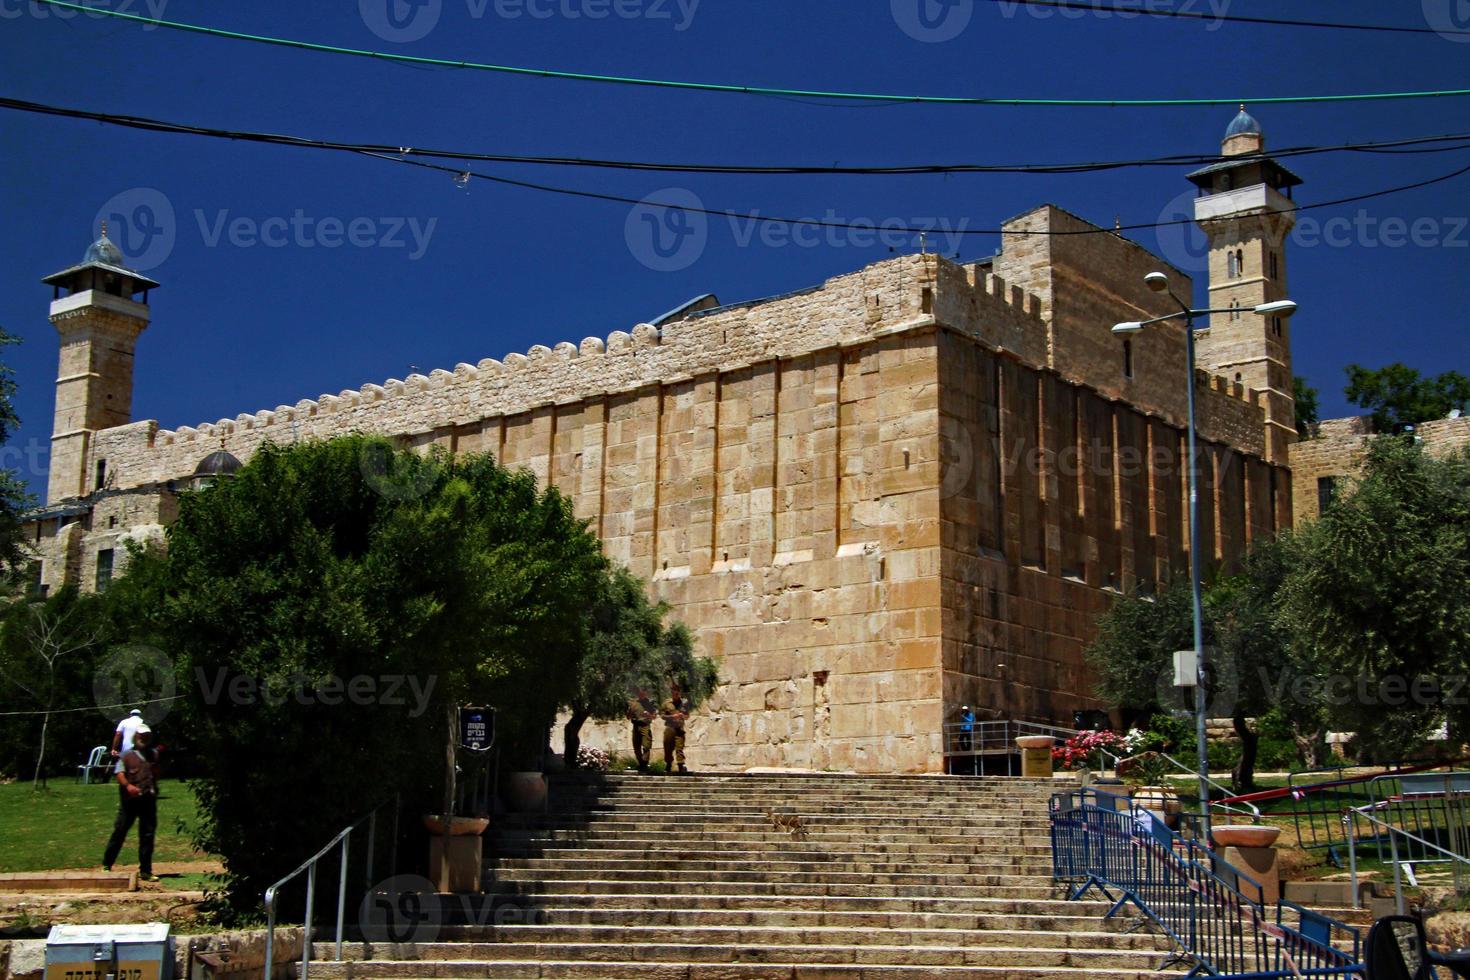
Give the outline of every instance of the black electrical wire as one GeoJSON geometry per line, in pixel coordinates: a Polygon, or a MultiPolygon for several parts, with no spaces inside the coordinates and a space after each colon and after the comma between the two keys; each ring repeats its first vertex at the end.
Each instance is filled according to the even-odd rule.
{"type": "MultiPolygon", "coordinates": [[[[865,175],[876,176],[981,173],[1022,174],[1068,174],[1102,172],[1124,168],[1202,166],[1228,159],[1217,154],[1185,154],[1148,158],[1044,164],[917,164],[886,166],[860,165],[747,165],[621,160],[562,156],[501,154],[376,143],[355,143],[172,122],[140,116],[93,111],[0,97],[0,108],[95,122],[146,131],[317,149],[465,161],[679,173],[769,175],[865,175]]],[[[1289,147],[1271,152],[1276,160],[1324,153],[1349,151],[1422,153],[1445,152],[1470,148],[1470,132],[1343,144],[1289,147]]]]}
{"type": "Polygon", "coordinates": [[[1019,6],[1078,10],[1098,14],[1108,14],[1123,19],[1140,16],[1244,23],[1259,25],[1414,34],[1434,34],[1442,36],[1470,36],[1470,30],[1446,29],[1402,25],[1370,24],[1254,16],[1185,9],[1151,8],[1146,4],[1130,7],[1126,7],[1085,0],[988,0],[1001,6],[1019,6]]]}

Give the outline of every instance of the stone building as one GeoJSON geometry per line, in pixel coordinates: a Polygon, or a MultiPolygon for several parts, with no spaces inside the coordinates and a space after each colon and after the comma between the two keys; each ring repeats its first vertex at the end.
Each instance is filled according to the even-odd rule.
{"type": "MultiPolygon", "coordinates": [[[[892,258],[789,295],[726,305],[700,301],[628,332],[547,346],[173,430],[129,418],[132,352],[148,321],[151,280],[128,270],[104,235],[80,264],[48,278],[62,348],[48,502],[30,524],[43,583],[101,587],[120,570],[125,540],[160,535],[186,488],[220,475],[266,442],[324,438],[355,431],[390,434],[407,446],[488,452],[561,488],[600,536],[608,554],[647,579],[721,665],[722,687],[690,726],[690,761],[706,770],[771,765],[866,771],[934,771],[944,767],[942,725],[965,702],[985,717],[1068,722],[1074,710],[1096,706],[1082,656],[1096,617],[1120,591],[1144,589],[1186,567],[1185,338],[1176,320],[1123,340],[1110,325],[1171,312],[1169,299],[1145,288],[1144,274],[1162,270],[1180,296],[1193,295],[1190,278],[1130,240],[1049,204],[1008,220],[995,257],[961,265],[924,253],[892,258]]],[[[1265,156],[1259,128],[1243,111],[1229,129],[1220,163],[1190,175],[1200,189],[1197,215],[1210,241],[1210,302],[1244,307],[1201,334],[1199,372],[1201,517],[1206,566],[1235,566],[1248,543],[1292,521],[1292,482],[1286,455],[1294,438],[1288,334],[1248,308],[1283,295],[1292,176],[1265,156]]],[[[586,741],[625,750],[622,724],[587,731],[586,741]]]]}
{"type": "MultiPolygon", "coordinates": [[[[1294,444],[1290,457],[1293,487],[1294,523],[1300,523],[1315,519],[1359,472],[1368,442],[1374,435],[1369,415],[1321,421],[1315,428],[1311,437],[1294,444]]],[[[1447,453],[1470,444],[1470,416],[1456,416],[1422,423],[1414,428],[1414,434],[1431,454],[1447,453]]]]}

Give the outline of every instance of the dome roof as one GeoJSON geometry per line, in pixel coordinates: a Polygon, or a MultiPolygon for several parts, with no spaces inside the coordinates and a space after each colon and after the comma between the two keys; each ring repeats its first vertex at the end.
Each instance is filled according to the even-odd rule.
{"type": "Polygon", "coordinates": [[[82,260],[84,264],[91,263],[99,263],[123,268],[124,262],[124,256],[114,243],[108,238],[104,229],[100,238],[89,246],[82,260]]]}
{"type": "Polygon", "coordinates": [[[1259,122],[1247,112],[1243,104],[1239,112],[1234,118],[1227,129],[1224,139],[1229,139],[1236,136],[1245,135],[1264,135],[1259,122]]]}
{"type": "Polygon", "coordinates": [[[242,467],[242,463],[233,455],[226,450],[220,449],[206,456],[198,465],[193,475],[197,477],[225,476],[232,475],[242,467]]]}

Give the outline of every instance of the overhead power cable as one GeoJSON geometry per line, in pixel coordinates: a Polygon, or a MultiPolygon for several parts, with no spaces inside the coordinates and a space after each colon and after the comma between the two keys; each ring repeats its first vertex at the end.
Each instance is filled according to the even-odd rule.
{"type": "MultiPolygon", "coordinates": [[[[378,153],[396,156],[499,163],[659,172],[740,175],[839,175],[1026,174],[1053,175],[1104,172],[1125,168],[1203,166],[1229,159],[1217,154],[1187,154],[1123,160],[1069,162],[1045,164],[980,164],[822,165],[792,164],[759,165],[620,160],[563,156],[507,154],[404,146],[400,143],[356,143],[172,122],[152,118],[63,107],[0,96],[0,108],[58,117],[92,121],[144,131],[323,150],[378,153]]],[[[1274,159],[1338,152],[1395,153],[1437,153],[1470,149],[1470,132],[1340,144],[1291,147],[1271,151],[1274,159]]]]}
{"type": "MultiPolygon", "coordinates": [[[[851,230],[872,231],[873,225],[816,219],[761,215],[757,212],[743,213],[726,209],[716,209],[660,202],[601,192],[579,190],[504,177],[376,152],[360,151],[362,155],[389,162],[448,173],[461,180],[472,177],[503,185],[567,196],[727,218],[733,220],[851,230]]],[[[1169,221],[1121,224],[1113,228],[1095,228],[1067,231],[1008,230],[999,228],[978,229],[935,225],[924,227],[884,224],[884,230],[900,234],[916,235],[934,232],[939,226],[946,235],[965,236],[1007,234],[1042,237],[1062,237],[1103,234],[1194,224],[1193,218],[1169,221]]],[[[1447,174],[1411,183],[1317,203],[1297,206],[1297,212],[1319,209],[1378,198],[1451,180],[1470,172],[1468,165],[1447,174]]]]}
{"type": "Polygon", "coordinates": [[[1086,0],[988,0],[1000,6],[1019,6],[1078,10],[1096,14],[1103,13],[1124,17],[1146,17],[1204,20],[1214,22],[1235,22],[1262,25],[1413,34],[1430,34],[1444,36],[1470,36],[1470,30],[1442,29],[1426,26],[1409,26],[1294,19],[1243,15],[1201,10],[1157,8],[1145,4],[1136,6],[1122,6],[1086,0]]]}
{"type": "Polygon", "coordinates": [[[1467,96],[1470,89],[1453,89],[1299,96],[1194,98],[1190,99],[1052,99],[907,95],[794,89],[776,87],[696,82],[532,68],[359,49],[266,35],[259,35],[167,20],[65,0],[30,0],[35,3],[179,31],[248,42],[422,66],[432,66],[524,76],[616,85],[737,94],[797,97],[856,102],[1055,107],[1173,107],[1235,104],[1243,102],[1255,104],[1355,102],[1467,96]]]}

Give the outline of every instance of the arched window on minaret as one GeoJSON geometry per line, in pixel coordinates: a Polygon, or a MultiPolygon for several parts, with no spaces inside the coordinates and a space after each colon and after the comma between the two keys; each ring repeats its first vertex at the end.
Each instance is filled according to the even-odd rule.
{"type": "Polygon", "coordinates": [[[1237,322],[1240,318],[1241,312],[1241,306],[1238,299],[1231,300],[1230,309],[1230,319],[1237,322]]]}
{"type": "Polygon", "coordinates": [[[1227,253],[1227,276],[1230,278],[1237,278],[1239,275],[1236,252],[1232,250],[1227,253]]]}
{"type": "Polygon", "coordinates": [[[1133,353],[1131,340],[1123,340],[1123,369],[1124,377],[1130,379],[1133,377],[1133,353]]]}

